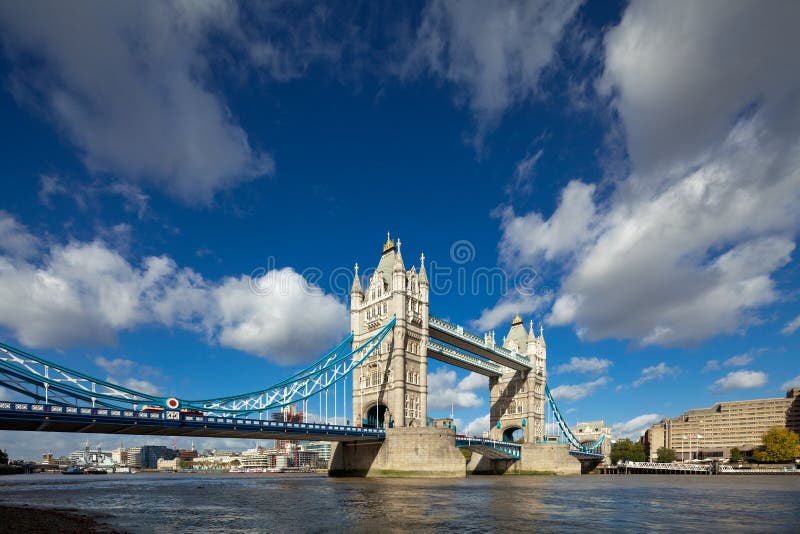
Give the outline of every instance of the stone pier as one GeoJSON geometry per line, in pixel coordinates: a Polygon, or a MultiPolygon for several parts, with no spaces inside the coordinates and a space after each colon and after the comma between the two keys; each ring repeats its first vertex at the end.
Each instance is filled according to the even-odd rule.
{"type": "Polygon", "coordinates": [[[565,444],[551,443],[541,444],[522,444],[521,460],[491,460],[473,452],[472,456],[466,468],[468,474],[542,474],[575,475],[581,474],[581,461],[569,454],[569,446],[565,444]]]}
{"type": "Polygon", "coordinates": [[[329,476],[378,477],[430,477],[434,478],[453,477],[464,477],[466,473],[464,456],[455,446],[455,434],[453,430],[441,428],[421,427],[387,428],[385,441],[373,443],[363,443],[349,442],[337,443],[333,449],[329,469],[329,476]]]}

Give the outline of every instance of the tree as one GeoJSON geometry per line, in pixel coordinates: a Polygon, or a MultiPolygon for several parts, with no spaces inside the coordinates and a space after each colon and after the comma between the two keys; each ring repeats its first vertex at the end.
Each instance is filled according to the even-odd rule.
{"type": "Polygon", "coordinates": [[[618,440],[612,445],[611,454],[611,461],[613,465],[621,461],[633,461],[640,462],[645,461],[644,445],[640,442],[634,443],[629,439],[625,438],[625,439],[618,440]]]}
{"type": "Polygon", "coordinates": [[[766,432],[762,437],[762,445],[758,450],[754,451],[754,456],[757,461],[766,463],[781,462],[788,462],[793,460],[800,455],[800,436],[794,432],[784,427],[774,427],[766,432]]]}
{"type": "Polygon", "coordinates": [[[8,464],[8,456],[6,452],[2,450],[0,450],[0,465],[8,464]]]}
{"type": "Polygon", "coordinates": [[[739,448],[735,447],[730,450],[730,459],[729,457],[730,462],[735,463],[740,463],[742,460],[742,456],[741,451],[739,448]]]}
{"type": "Polygon", "coordinates": [[[235,459],[230,462],[230,465],[235,467],[240,465],[241,462],[237,459],[235,459]]]}
{"type": "Polygon", "coordinates": [[[673,449],[664,447],[657,448],[657,462],[662,463],[673,463],[676,459],[676,453],[673,449]]]}

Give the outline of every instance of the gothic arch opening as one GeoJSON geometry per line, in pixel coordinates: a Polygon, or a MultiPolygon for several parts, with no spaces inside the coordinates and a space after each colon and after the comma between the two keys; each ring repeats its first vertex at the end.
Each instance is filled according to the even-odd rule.
{"type": "Polygon", "coordinates": [[[388,426],[389,412],[388,407],[383,404],[377,404],[379,405],[374,405],[367,410],[363,425],[364,427],[377,428],[387,428],[388,426]]]}
{"type": "Polygon", "coordinates": [[[520,442],[524,439],[524,431],[521,427],[512,426],[507,428],[503,432],[502,437],[502,441],[507,442],[513,443],[520,442]]]}

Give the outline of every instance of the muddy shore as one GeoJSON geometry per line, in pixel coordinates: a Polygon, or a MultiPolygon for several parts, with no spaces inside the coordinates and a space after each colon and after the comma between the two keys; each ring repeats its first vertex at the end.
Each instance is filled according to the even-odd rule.
{"type": "Polygon", "coordinates": [[[123,534],[123,532],[103,522],[101,518],[70,510],[42,509],[20,506],[9,506],[0,504],[0,534],[39,533],[83,533],[106,534],[123,534]]]}

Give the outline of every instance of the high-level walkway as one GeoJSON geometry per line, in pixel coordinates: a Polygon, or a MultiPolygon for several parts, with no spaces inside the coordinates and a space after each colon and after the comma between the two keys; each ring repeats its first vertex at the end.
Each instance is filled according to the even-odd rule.
{"type": "Polygon", "coordinates": [[[482,337],[468,331],[461,326],[453,324],[445,320],[431,316],[429,320],[429,330],[431,338],[470,353],[480,356],[503,366],[520,371],[527,371],[532,369],[532,364],[528,357],[497,345],[490,344],[482,337]]]}

